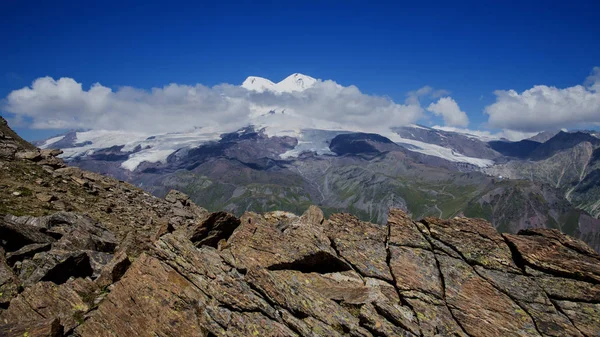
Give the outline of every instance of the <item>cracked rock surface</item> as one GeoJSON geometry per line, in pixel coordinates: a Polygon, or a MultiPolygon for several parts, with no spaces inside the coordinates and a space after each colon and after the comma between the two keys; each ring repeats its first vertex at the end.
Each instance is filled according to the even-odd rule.
{"type": "MultiPolygon", "coordinates": [[[[22,335],[24,321],[39,336],[433,336],[596,336],[600,328],[600,257],[583,243],[551,230],[528,231],[517,235],[499,235],[490,224],[476,219],[458,218],[447,220],[428,218],[416,223],[400,210],[391,210],[386,227],[364,222],[348,214],[337,214],[325,219],[321,211],[313,206],[301,217],[279,212],[262,214],[248,213],[238,220],[227,214],[214,213],[195,225],[164,232],[130,264],[125,252],[119,252],[100,272],[101,277],[72,275],[66,282],[39,281],[19,292],[0,314],[0,335],[22,335]],[[218,235],[219,244],[215,245],[215,222],[234,230],[218,235]]],[[[3,287],[12,292],[19,279],[5,259],[1,265],[3,287]]],[[[95,240],[113,238],[107,233],[89,227],[95,240]]],[[[84,252],[94,241],[76,241],[84,252]]],[[[49,240],[39,237],[40,245],[49,240]]],[[[83,221],[82,228],[92,225],[83,221]]],[[[33,256],[50,253],[52,249],[33,256]]]]}

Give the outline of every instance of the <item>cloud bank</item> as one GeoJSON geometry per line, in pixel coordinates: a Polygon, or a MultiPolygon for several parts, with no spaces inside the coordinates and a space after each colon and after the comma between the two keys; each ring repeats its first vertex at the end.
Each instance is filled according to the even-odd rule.
{"type": "Polygon", "coordinates": [[[465,127],[469,124],[469,120],[467,114],[463,111],[461,111],[458,105],[455,100],[450,97],[441,97],[436,103],[432,103],[428,106],[427,110],[433,113],[438,116],[442,116],[446,126],[457,127],[465,127]]]}
{"type": "MultiPolygon", "coordinates": [[[[1,110],[15,115],[16,120],[27,121],[26,127],[41,129],[93,129],[134,131],[148,133],[176,132],[198,127],[213,131],[227,132],[236,130],[249,124],[269,126],[276,130],[309,128],[338,129],[371,132],[386,132],[392,126],[400,126],[415,123],[429,113],[442,117],[446,128],[467,129],[469,118],[447,91],[425,86],[407,94],[404,103],[397,103],[387,97],[363,94],[356,86],[342,86],[332,80],[316,80],[307,90],[286,92],[254,91],[236,85],[224,84],[208,87],[201,84],[191,85],[172,84],[148,90],[130,87],[121,87],[115,90],[97,83],[86,89],[74,79],[43,77],[35,80],[31,86],[13,91],[4,99],[1,110]],[[428,103],[436,99],[424,109],[421,104],[422,99],[428,103]]],[[[600,67],[596,67],[583,84],[565,88],[537,85],[520,93],[514,90],[495,90],[496,101],[483,110],[488,116],[486,127],[497,131],[472,131],[495,137],[501,136],[513,139],[541,131],[568,128],[594,127],[600,125],[600,67]]]]}
{"type": "Polygon", "coordinates": [[[361,130],[374,130],[413,123],[423,116],[424,109],[417,103],[398,104],[388,98],[363,94],[356,86],[344,87],[332,81],[318,80],[312,87],[301,92],[280,93],[251,91],[238,86],[226,84],[209,87],[199,84],[191,85],[170,84],[163,87],[146,90],[123,86],[115,91],[96,82],[86,91],[81,84],[71,78],[54,79],[50,77],[43,77],[35,80],[32,85],[12,92],[6,98],[3,110],[32,121],[30,127],[41,129],[90,128],[95,129],[140,131],[151,133],[176,132],[196,127],[214,128],[224,131],[232,131],[256,121],[257,117],[265,122],[269,117],[268,111],[276,110],[287,118],[277,117],[272,119],[290,128],[317,127],[321,125],[344,127],[349,126],[361,130]]]}
{"type": "Polygon", "coordinates": [[[488,123],[490,127],[527,132],[533,132],[585,126],[600,125],[600,67],[595,67],[583,85],[578,85],[561,89],[544,85],[537,85],[520,93],[513,90],[495,90],[496,102],[485,108],[485,113],[489,115],[488,123]]]}

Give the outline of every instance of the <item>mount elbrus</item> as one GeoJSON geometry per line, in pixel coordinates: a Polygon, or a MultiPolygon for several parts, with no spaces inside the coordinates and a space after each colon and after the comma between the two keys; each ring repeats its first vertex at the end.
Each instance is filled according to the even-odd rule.
{"type": "MultiPolygon", "coordinates": [[[[245,212],[240,218],[225,212],[207,212],[183,193],[170,190],[162,200],[128,183],[63,164],[58,150],[38,150],[18,137],[1,120],[0,131],[0,336],[596,336],[600,330],[600,256],[583,242],[553,229],[527,229],[515,234],[501,234],[486,220],[457,217],[446,220],[430,217],[415,221],[399,209],[390,210],[383,224],[373,224],[346,213],[327,215],[312,205],[300,216],[280,211],[262,213],[245,212]]],[[[372,171],[390,155],[406,162],[401,169],[414,165],[407,152],[389,152],[385,155],[374,152],[336,158],[349,167],[347,174],[353,175],[353,163],[367,160],[372,171]]],[[[334,148],[347,151],[346,141],[357,142],[378,150],[396,146],[372,136],[351,136],[336,140],[334,148]]],[[[232,148],[219,143],[211,145],[226,153],[232,148]]],[[[225,159],[204,162],[218,169],[225,159]]],[[[219,189],[216,183],[206,183],[202,190],[219,189]]],[[[335,161],[322,161],[324,168],[335,161]]],[[[295,167],[302,173],[304,167],[299,163],[295,167]]],[[[204,149],[193,154],[202,157],[204,149]]],[[[273,165],[266,161],[255,165],[273,165]]],[[[315,179],[304,172],[305,179],[315,179]]]]}

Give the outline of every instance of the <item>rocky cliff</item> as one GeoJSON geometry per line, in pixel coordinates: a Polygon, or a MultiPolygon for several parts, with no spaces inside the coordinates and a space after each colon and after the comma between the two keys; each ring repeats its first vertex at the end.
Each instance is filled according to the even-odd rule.
{"type": "Polygon", "coordinates": [[[126,183],[77,169],[65,167],[52,151],[39,151],[19,144],[13,136],[2,138],[2,148],[11,148],[0,155],[0,336],[469,336],[596,336],[600,330],[600,256],[583,242],[550,229],[525,230],[517,234],[499,234],[487,221],[466,218],[413,220],[400,210],[391,210],[385,226],[364,222],[349,214],[335,214],[326,218],[321,210],[312,205],[301,217],[286,212],[246,213],[239,218],[224,212],[210,213],[191,202],[184,194],[172,191],[162,200],[126,183]]]}

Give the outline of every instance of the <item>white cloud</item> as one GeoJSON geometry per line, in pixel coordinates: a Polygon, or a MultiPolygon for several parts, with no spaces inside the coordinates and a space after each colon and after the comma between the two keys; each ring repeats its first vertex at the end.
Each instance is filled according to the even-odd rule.
{"type": "Polygon", "coordinates": [[[520,93],[513,90],[495,90],[496,102],[486,107],[485,111],[489,116],[488,124],[492,127],[529,132],[559,129],[565,127],[575,127],[583,125],[600,124],[600,67],[595,67],[584,84],[561,89],[544,85],[537,85],[520,93]]]}
{"type": "Polygon", "coordinates": [[[321,124],[343,126],[351,126],[355,129],[368,131],[414,123],[423,115],[423,108],[418,104],[398,104],[387,98],[363,94],[356,86],[344,87],[332,81],[317,81],[314,86],[301,92],[275,93],[250,91],[238,86],[226,84],[209,87],[199,84],[193,86],[174,84],[148,90],[126,87],[114,90],[97,83],[85,90],[81,84],[70,78],[55,79],[48,77],[35,79],[32,85],[12,92],[7,97],[3,110],[14,114],[19,118],[32,119],[31,128],[84,128],[139,131],[156,133],[181,131],[195,126],[215,128],[225,131],[232,131],[248,124],[260,114],[267,113],[271,108],[285,109],[287,128],[317,127],[321,124]]]}
{"type": "Polygon", "coordinates": [[[424,86],[414,91],[407,92],[406,104],[419,104],[420,98],[428,98],[433,99],[448,95],[451,93],[444,89],[435,89],[430,86],[424,86]]]}
{"type": "Polygon", "coordinates": [[[461,111],[458,105],[455,100],[450,97],[442,97],[435,103],[431,103],[427,108],[427,110],[432,112],[438,116],[442,116],[446,126],[465,127],[469,124],[469,120],[467,114],[463,111],[461,111]]]}

